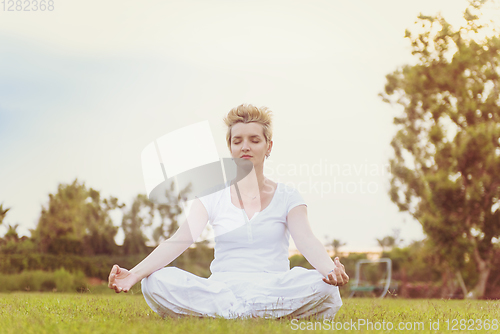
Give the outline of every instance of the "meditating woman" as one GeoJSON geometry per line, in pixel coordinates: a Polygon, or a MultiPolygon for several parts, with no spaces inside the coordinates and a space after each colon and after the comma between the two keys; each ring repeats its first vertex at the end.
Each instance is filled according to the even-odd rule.
{"type": "Polygon", "coordinates": [[[129,271],[114,264],[109,277],[109,287],[117,292],[127,291],[136,283],[141,281],[142,292],[149,306],[161,316],[185,316],[238,318],[251,317],[278,318],[303,318],[312,316],[316,318],[332,320],[342,304],[338,287],[347,283],[349,278],[338,258],[332,261],[321,242],[314,236],[308,221],[306,204],[298,191],[292,187],[271,181],[263,175],[264,160],[269,157],[273,146],[272,135],[271,112],[265,107],[260,108],[245,104],[232,109],[224,119],[227,129],[227,144],[234,161],[241,167],[237,169],[237,177],[223,186],[194,199],[186,220],[171,238],[163,242],[139,264],[129,271]],[[208,221],[215,232],[215,257],[210,266],[211,274],[210,278],[202,278],[175,267],[165,267],[180,255],[199,237],[208,221]],[[315,269],[311,270],[300,267],[289,268],[288,252],[290,234],[297,248],[315,269]],[[251,163],[250,169],[242,168],[251,163]]]}

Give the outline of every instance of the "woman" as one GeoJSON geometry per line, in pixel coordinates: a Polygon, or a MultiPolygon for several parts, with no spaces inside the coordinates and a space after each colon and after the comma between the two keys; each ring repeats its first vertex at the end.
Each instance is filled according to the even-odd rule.
{"type": "Polygon", "coordinates": [[[267,179],[263,173],[264,160],[269,157],[273,144],[272,137],[271,112],[264,107],[258,108],[252,105],[240,105],[230,111],[224,120],[228,128],[226,139],[229,150],[238,167],[237,177],[222,188],[194,200],[186,221],[171,238],[163,242],[147,257],[130,271],[114,265],[109,276],[109,287],[117,292],[127,291],[140,280],[143,294],[149,306],[161,316],[176,316],[189,315],[231,318],[244,317],[256,317],[275,318],[285,317],[302,318],[311,316],[332,319],[342,304],[338,287],[347,283],[349,278],[338,258],[332,261],[321,243],[313,234],[308,221],[306,205],[302,197],[294,188],[267,179]],[[186,250],[199,237],[208,220],[215,231],[215,257],[210,267],[212,274],[208,279],[199,277],[175,267],[165,267],[186,250]],[[289,268],[288,245],[290,234],[298,249],[316,270],[309,270],[299,267],[289,268]],[[251,168],[244,168],[250,164],[251,168]]]}

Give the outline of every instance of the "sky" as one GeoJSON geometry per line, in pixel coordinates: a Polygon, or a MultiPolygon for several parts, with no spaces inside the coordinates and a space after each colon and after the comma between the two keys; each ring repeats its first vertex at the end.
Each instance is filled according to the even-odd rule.
{"type": "MultiPolygon", "coordinates": [[[[197,122],[208,121],[220,158],[230,157],[225,140],[226,131],[222,119],[230,109],[243,103],[269,107],[274,114],[273,150],[265,165],[265,175],[272,180],[297,187],[308,205],[309,221],[316,236],[322,241],[339,239],[347,244],[341,250],[360,251],[377,250],[377,239],[391,234],[398,228],[405,243],[425,238],[420,224],[407,214],[399,212],[388,196],[390,174],[387,168],[393,150],[389,144],[396,131],[392,121],[402,110],[384,103],[378,95],[384,90],[385,76],[405,64],[415,63],[408,40],[404,38],[405,28],[412,28],[419,13],[431,15],[441,12],[452,24],[459,25],[467,2],[463,0],[402,1],[398,0],[320,1],[163,1],[91,0],[83,1],[55,0],[51,11],[11,11],[0,7],[0,202],[10,209],[4,223],[19,224],[18,233],[26,236],[36,225],[43,205],[47,206],[49,193],[55,193],[59,183],[70,183],[76,178],[107,196],[113,195],[129,205],[138,193],[146,193],[141,164],[141,152],[154,139],[197,122]]],[[[120,212],[112,214],[116,225],[120,225],[120,212]]],[[[0,226],[0,237],[7,230],[0,226]]]]}

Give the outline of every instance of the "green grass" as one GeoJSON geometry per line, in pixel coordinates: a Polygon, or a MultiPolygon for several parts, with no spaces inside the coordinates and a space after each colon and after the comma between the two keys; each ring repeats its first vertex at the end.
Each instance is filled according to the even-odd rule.
{"type": "MultiPolygon", "coordinates": [[[[294,323],[289,320],[271,320],[259,319],[237,320],[185,318],[179,319],[162,319],[151,311],[140,294],[96,294],[92,293],[78,294],[18,292],[20,293],[0,294],[0,333],[134,333],[290,333],[295,333],[301,330],[293,330],[294,323]]],[[[345,299],[343,306],[337,315],[335,322],[357,322],[359,318],[374,322],[392,322],[395,326],[400,322],[423,322],[426,330],[405,330],[406,333],[434,333],[447,331],[445,320],[475,320],[497,319],[500,323],[500,301],[417,300],[385,299],[345,299]],[[429,330],[429,320],[440,321],[440,331],[429,330]]],[[[458,322],[456,333],[476,332],[483,333],[494,333],[500,330],[478,331],[461,330],[458,322]]],[[[372,333],[392,332],[390,331],[374,331],[358,328],[349,332],[372,333]]],[[[322,333],[345,332],[325,329],[320,330],[317,323],[315,332],[322,333]]],[[[302,327],[307,328],[308,323],[302,321],[302,327]]],[[[297,329],[301,322],[294,324],[297,329]]],[[[312,321],[309,326],[315,326],[312,321]]]]}

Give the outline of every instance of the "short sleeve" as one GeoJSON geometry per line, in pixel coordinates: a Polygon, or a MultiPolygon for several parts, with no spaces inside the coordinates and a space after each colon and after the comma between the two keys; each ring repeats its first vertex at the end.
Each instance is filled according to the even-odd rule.
{"type": "Polygon", "coordinates": [[[207,211],[208,215],[209,222],[212,222],[215,217],[215,209],[218,202],[222,194],[222,192],[225,188],[225,185],[221,184],[223,185],[218,185],[208,189],[204,191],[199,195],[194,197],[197,198],[201,201],[207,211]]]}
{"type": "Polygon", "coordinates": [[[287,205],[287,216],[291,209],[292,209],[297,206],[302,205],[307,205],[304,200],[301,194],[294,188],[290,188],[288,192],[287,205]]]}
{"type": "Polygon", "coordinates": [[[208,218],[211,223],[212,220],[212,210],[213,206],[211,202],[211,200],[213,197],[214,196],[207,195],[205,196],[195,196],[195,198],[198,198],[202,203],[206,210],[208,214],[208,218]]]}

